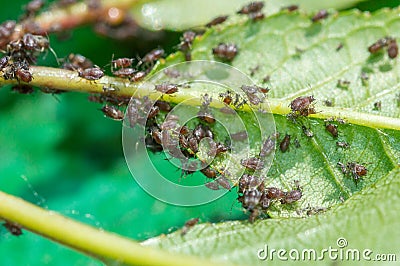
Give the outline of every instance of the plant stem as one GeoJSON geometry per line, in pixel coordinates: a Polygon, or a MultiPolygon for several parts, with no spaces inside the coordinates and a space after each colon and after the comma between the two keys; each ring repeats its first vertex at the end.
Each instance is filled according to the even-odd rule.
{"type": "Polygon", "coordinates": [[[199,259],[183,255],[176,255],[168,253],[164,251],[143,247],[138,243],[118,235],[101,230],[81,223],[65,217],[55,212],[46,210],[13,196],[0,191],[0,217],[6,220],[17,223],[26,229],[57,242],[70,247],[91,256],[104,261],[111,261],[129,265],[218,265],[199,259]]]}
{"type": "MultiPolygon", "coordinates": [[[[79,77],[77,72],[63,69],[35,66],[30,67],[34,79],[29,84],[34,86],[65,90],[68,91],[75,91],[91,93],[104,93],[103,87],[111,87],[116,88],[115,95],[129,97],[136,93],[137,96],[147,96],[154,100],[159,98],[160,94],[155,92],[154,85],[150,82],[133,83],[125,79],[105,76],[96,81],[90,81],[79,77]]],[[[354,111],[350,109],[337,107],[319,107],[316,114],[310,115],[311,118],[326,119],[333,117],[340,117],[353,124],[375,128],[382,128],[400,130],[400,118],[387,117],[360,112],[354,111]]],[[[200,105],[202,96],[206,92],[193,90],[180,90],[173,95],[164,95],[163,100],[175,103],[179,103],[186,100],[194,98],[199,100],[189,101],[185,102],[192,105],[200,105]]],[[[285,115],[290,113],[289,102],[271,98],[265,103],[261,104],[260,108],[274,114],[285,115]]],[[[18,80],[5,80],[0,77],[0,85],[11,84],[18,84],[18,80]]],[[[222,103],[218,101],[214,101],[210,105],[217,108],[223,107],[222,103]]],[[[246,111],[250,110],[249,106],[244,106],[240,111],[246,111]]],[[[208,92],[211,96],[214,92],[208,92]]]]}

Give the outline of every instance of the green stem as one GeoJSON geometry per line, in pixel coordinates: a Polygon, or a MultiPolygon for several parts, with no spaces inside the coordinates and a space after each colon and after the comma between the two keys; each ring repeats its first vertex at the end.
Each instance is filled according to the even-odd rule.
{"type": "MultiPolygon", "coordinates": [[[[79,77],[77,72],[62,69],[46,67],[32,66],[31,71],[34,78],[29,84],[35,86],[74,91],[94,93],[104,93],[103,87],[113,87],[117,89],[115,95],[130,97],[135,93],[140,96],[146,95],[153,99],[159,98],[160,94],[155,92],[153,84],[149,82],[133,83],[125,79],[106,76],[96,81],[90,81],[79,77]]],[[[327,119],[333,117],[340,117],[350,123],[367,127],[400,130],[400,118],[387,117],[360,112],[354,111],[350,109],[337,107],[318,107],[317,113],[309,116],[320,119],[327,119]]],[[[189,90],[180,90],[172,96],[166,95],[163,96],[163,100],[175,103],[179,103],[189,99],[197,99],[185,102],[194,105],[199,105],[203,91],[189,90]]],[[[269,99],[268,102],[262,104],[261,108],[274,114],[286,115],[290,113],[289,102],[276,99],[269,99]]],[[[5,80],[0,77],[0,86],[6,84],[18,84],[18,80],[5,80]]],[[[211,105],[216,108],[224,106],[218,101],[214,101],[211,105]]],[[[241,110],[246,111],[250,110],[249,106],[244,106],[241,110]]],[[[206,92],[212,95],[212,92],[206,92]]]]}
{"type": "Polygon", "coordinates": [[[104,261],[113,261],[128,265],[214,265],[221,265],[220,263],[216,264],[189,256],[171,254],[164,251],[143,247],[138,243],[118,235],[101,230],[81,223],[65,217],[55,212],[44,209],[13,196],[0,191],[0,218],[20,224],[24,228],[62,244],[104,261]]]}

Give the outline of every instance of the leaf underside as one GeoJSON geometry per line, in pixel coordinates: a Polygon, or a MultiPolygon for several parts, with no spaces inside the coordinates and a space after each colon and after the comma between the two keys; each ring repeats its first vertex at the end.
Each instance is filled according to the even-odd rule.
{"type": "MultiPolygon", "coordinates": [[[[395,203],[399,196],[400,130],[378,129],[372,124],[365,126],[332,122],[338,126],[338,138],[333,137],[325,128],[326,121],[315,118],[301,118],[295,123],[282,115],[274,114],[277,131],[283,136],[287,134],[298,140],[300,147],[291,144],[287,152],[281,153],[278,145],[274,160],[266,180],[267,186],[274,186],[287,190],[293,188],[293,180],[299,180],[304,194],[299,202],[287,205],[276,203],[268,210],[268,214],[277,219],[268,219],[249,224],[245,222],[227,222],[215,225],[205,224],[197,226],[183,238],[177,233],[148,240],[145,244],[164,249],[243,264],[260,262],[255,253],[267,243],[275,244],[274,248],[292,248],[310,246],[315,248],[333,246],[338,237],[345,237],[350,243],[363,248],[377,247],[377,243],[383,243],[383,250],[398,245],[398,236],[391,235],[389,228],[397,223],[395,203]],[[343,174],[337,162],[358,162],[368,168],[368,174],[356,183],[352,175],[343,174]],[[305,136],[302,126],[309,128],[315,134],[312,138],[305,136]],[[346,149],[336,146],[337,141],[347,142],[351,148],[346,149]],[[383,231],[382,236],[370,229],[381,227],[383,231]],[[319,210],[328,210],[323,214],[315,215],[319,210]],[[300,216],[308,219],[287,218],[300,216]]],[[[367,51],[368,46],[384,36],[400,37],[400,21],[399,10],[380,10],[374,14],[351,11],[340,14],[330,11],[330,17],[320,22],[312,23],[309,16],[301,12],[288,13],[282,12],[257,22],[239,18],[236,23],[216,26],[197,38],[192,47],[192,60],[217,60],[211,50],[220,43],[235,43],[239,48],[239,53],[230,64],[252,77],[256,84],[270,87],[269,99],[286,103],[300,96],[314,95],[316,100],[315,109],[324,106],[324,100],[331,100],[336,108],[343,108],[344,117],[347,110],[378,115],[384,120],[389,117],[400,118],[399,96],[400,76],[398,59],[389,59],[385,49],[373,56],[367,51]],[[338,80],[350,81],[348,87],[338,87],[338,80]],[[375,102],[381,102],[381,110],[374,110],[375,102]],[[269,82],[262,81],[266,76],[270,76],[269,82]],[[341,43],[343,48],[337,49],[341,43]]],[[[185,60],[183,54],[178,52],[168,57],[165,63],[158,65],[158,70],[185,60]]],[[[206,89],[203,93],[219,95],[206,89]]]]}

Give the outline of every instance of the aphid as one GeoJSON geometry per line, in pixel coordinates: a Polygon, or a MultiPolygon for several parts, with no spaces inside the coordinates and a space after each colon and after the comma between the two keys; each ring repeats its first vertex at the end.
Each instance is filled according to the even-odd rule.
{"type": "Polygon", "coordinates": [[[328,17],[329,15],[329,13],[324,9],[323,9],[319,11],[311,18],[312,22],[317,22],[328,17]]]}
{"type": "Polygon", "coordinates": [[[368,84],[369,77],[367,73],[366,72],[362,72],[361,75],[361,81],[363,86],[367,86],[368,84]]]}
{"type": "Polygon", "coordinates": [[[180,85],[164,82],[158,85],[155,85],[155,90],[156,90],[162,93],[167,94],[172,94],[178,91],[178,86],[180,85]]]}
{"type": "Polygon", "coordinates": [[[376,53],[380,51],[385,47],[389,45],[389,42],[393,39],[390,37],[385,37],[378,40],[374,43],[368,47],[368,51],[372,54],[376,53]]]}
{"type": "Polygon", "coordinates": [[[111,61],[113,68],[126,68],[131,66],[134,60],[130,58],[119,58],[111,61]]]}
{"type": "Polygon", "coordinates": [[[281,142],[280,145],[280,149],[282,152],[286,152],[288,150],[290,143],[291,136],[287,134],[286,134],[284,138],[281,142]]]}
{"type": "Polygon", "coordinates": [[[188,31],[184,32],[182,37],[181,38],[180,50],[185,51],[189,49],[191,49],[191,45],[195,39],[196,33],[192,31],[188,31]]]}
{"type": "Polygon", "coordinates": [[[374,103],[374,108],[372,109],[380,111],[382,107],[382,102],[380,101],[378,101],[374,103]]]}
{"type": "Polygon", "coordinates": [[[333,107],[334,104],[332,100],[328,99],[323,102],[325,106],[329,107],[333,107]]]}
{"type": "Polygon", "coordinates": [[[350,146],[347,142],[343,141],[337,141],[336,144],[338,147],[346,149],[350,148],[350,146]]]}
{"type": "Polygon", "coordinates": [[[104,76],[104,72],[99,68],[95,68],[97,67],[93,68],[88,68],[83,70],[79,69],[78,72],[79,77],[81,77],[88,80],[97,80],[104,76]]]}
{"type": "Polygon", "coordinates": [[[335,125],[330,123],[325,126],[325,127],[328,132],[334,137],[337,138],[338,136],[338,132],[337,125],[335,125]]]}
{"type": "Polygon", "coordinates": [[[193,131],[193,136],[199,141],[204,138],[207,137],[213,139],[214,137],[212,132],[208,126],[205,126],[201,124],[200,124],[196,126],[196,127],[193,131]]]}
{"type": "Polygon", "coordinates": [[[219,97],[220,96],[222,99],[223,97],[223,101],[226,105],[230,105],[231,104],[233,100],[232,96],[232,92],[228,90],[228,91],[224,93],[220,93],[219,97]]]}
{"type": "Polygon", "coordinates": [[[346,80],[339,79],[337,82],[337,86],[338,88],[347,89],[349,86],[351,82],[346,80]]]}
{"type": "Polygon", "coordinates": [[[176,78],[180,77],[180,72],[178,70],[174,69],[167,69],[169,68],[166,69],[163,71],[165,75],[172,78],[176,78]]]}
{"type": "Polygon", "coordinates": [[[219,43],[217,47],[213,48],[212,51],[215,56],[219,58],[227,61],[231,61],[235,58],[238,53],[238,47],[234,44],[219,43]]]}
{"type": "Polygon", "coordinates": [[[228,16],[221,16],[217,17],[212,20],[206,24],[206,27],[211,27],[216,25],[221,24],[227,20],[228,16]]]}
{"type": "Polygon", "coordinates": [[[255,170],[259,170],[264,168],[264,162],[258,158],[257,157],[253,157],[246,159],[242,159],[240,164],[248,169],[255,170]]]}
{"type": "Polygon", "coordinates": [[[253,12],[255,13],[251,13],[250,12],[249,17],[252,21],[257,21],[261,20],[265,18],[265,15],[261,12],[253,12]]]}
{"type": "Polygon", "coordinates": [[[238,182],[239,189],[238,190],[239,193],[242,193],[249,190],[259,189],[262,190],[264,189],[264,184],[262,180],[255,176],[246,174],[243,174],[240,178],[238,182]]]}
{"type": "Polygon", "coordinates": [[[245,131],[241,131],[234,133],[230,134],[230,135],[232,139],[232,140],[237,141],[242,141],[247,139],[248,137],[248,133],[245,131]]]}
{"type": "Polygon", "coordinates": [[[270,155],[275,148],[275,140],[273,139],[269,136],[263,143],[263,144],[260,150],[259,157],[262,158],[266,157],[266,156],[270,155]]]}
{"type": "Polygon", "coordinates": [[[274,200],[279,200],[284,198],[285,197],[285,193],[280,189],[275,187],[267,187],[265,190],[265,194],[267,198],[274,200]]]}
{"type": "Polygon", "coordinates": [[[187,144],[192,153],[194,154],[198,152],[198,142],[196,138],[194,137],[189,137],[187,141],[187,144]]]}
{"type": "Polygon", "coordinates": [[[227,106],[221,108],[218,110],[222,113],[232,115],[236,114],[236,111],[233,109],[227,106]]]}
{"type": "Polygon", "coordinates": [[[219,184],[218,182],[214,181],[213,182],[209,182],[205,183],[205,186],[210,189],[213,190],[218,190],[220,189],[219,184]]]}
{"type": "Polygon", "coordinates": [[[165,52],[163,49],[159,48],[151,51],[143,57],[141,61],[140,60],[139,65],[143,63],[152,63],[157,60],[158,60],[164,56],[165,52]]]}
{"type": "Polygon", "coordinates": [[[362,177],[366,175],[368,171],[366,167],[360,164],[353,162],[348,162],[346,166],[348,170],[353,176],[356,182],[362,177]]]}
{"type": "Polygon", "coordinates": [[[16,21],[10,20],[8,20],[0,24],[0,36],[4,38],[6,38],[10,36],[14,31],[16,25],[16,21]]]}
{"type": "Polygon", "coordinates": [[[248,14],[257,12],[261,11],[261,10],[264,6],[264,2],[260,1],[254,1],[256,2],[251,2],[251,3],[247,5],[242,7],[237,13],[240,14],[248,14]]]}
{"type": "Polygon", "coordinates": [[[261,100],[255,93],[262,90],[265,91],[265,88],[257,87],[259,86],[252,86],[242,85],[241,88],[246,94],[249,99],[250,103],[256,105],[262,102],[262,98],[261,100]]]}
{"type": "Polygon", "coordinates": [[[133,82],[137,82],[142,80],[147,74],[146,72],[142,71],[137,71],[137,72],[133,74],[130,78],[130,81],[133,82]]]}
{"type": "Polygon", "coordinates": [[[2,224],[12,235],[17,236],[18,236],[22,234],[22,229],[21,225],[18,224],[10,221],[4,221],[6,222],[2,224]]]}
{"type": "Polygon", "coordinates": [[[32,86],[24,84],[18,84],[20,85],[16,85],[11,88],[12,91],[15,91],[21,94],[30,94],[34,92],[34,90],[32,86]]]}
{"type": "Polygon", "coordinates": [[[64,69],[74,70],[81,69],[86,69],[91,68],[93,67],[93,63],[91,60],[80,54],[75,54],[71,53],[70,55],[69,53],[68,60],[69,62],[64,63],[63,66],[64,69]]]}
{"type": "Polygon", "coordinates": [[[290,105],[292,112],[298,112],[300,115],[304,116],[308,116],[308,114],[310,114],[315,113],[315,112],[314,108],[310,107],[310,106],[315,99],[313,96],[302,96],[294,99],[290,104],[290,105]]]}
{"type": "Polygon", "coordinates": [[[150,131],[151,135],[153,139],[157,144],[162,145],[162,138],[161,131],[156,127],[152,127],[150,131]]]}
{"type": "Polygon", "coordinates": [[[294,144],[296,148],[300,148],[301,146],[300,142],[298,138],[297,137],[294,141],[294,144]]]}
{"type": "Polygon", "coordinates": [[[151,119],[155,117],[159,112],[159,107],[157,106],[152,106],[148,113],[148,119],[151,119]]]}
{"type": "Polygon", "coordinates": [[[286,10],[290,12],[291,12],[295,11],[299,9],[299,6],[297,5],[291,5],[283,7],[282,6],[281,10],[286,10]]]}
{"type": "Polygon", "coordinates": [[[129,78],[137,72],[137,70],[133,68],[123,68],[116,70],[112,72],[114,76],[116,76],[122,78],[129,78]]]}
{"type": "Polygon", "coordinates": [[[343,47],[344,46],[343,43],[339,43],[339,44],[336,48],[336,52],[340,51],[343,47]]]}
{"type": "Polygon", "coordinates": [[[244,208],[251,210],[255,208],[256,208],[260,201],[263,193],[261,191],[257,190],[245,190],[243,194],[243,199],[242,204],[244,208]]]}
{"type": "Polygon", "coordinates": [[[211,178],[212,179],[216,178],[216,177],[218,173],[216,170],[211,168],[211,167],[208,166],[200,170],[207,178],[211,178]]]}
{"type": "Polygon", "coordinates": [[[391,39],[388,44],[388,51],[387,51],[389,58],[393,59],[397,57],[398,53],[398,47],[397,43],[395,39],[391,39]]]}
{"type": "Polygon", "coordinates": [[[216,120],[212,114],[211,112],[207,112],[200,110],[198,113],[198,118],[209,124],[212,124],[216,122],[216,120]]]}
{"type": "Polygon", "coordinates": [[[231,185],[228,179],[225,177],[221,175],[221,176],[216,179],[216,181],[219,185],[227,190],[230,190],[231,189],[231,185]]]}
{"type": "Polygon", "coordinates": [[[0,58],[0,71],[2,71],[5,66],[6,68],[7,63],[8,64],[10,57],[8,56],[4,56],[0,58]]]}
{"type": "Polygon", "coordinates": [[[106,105],[101,108],[103,109],[101,109],[105,116],[106,116],[115,120],[122,120],[124,117],[124,113],[120,110],[114,106],[110,106],[106,105]]]}
{"type": "Polygon", "coordinates": [[[311,129],[306,127],[306,126],[303,125],[302,128],[303,132],[307,137],[311,138],[315,135],[314,134],[311,130],[311,129]]]}
{"type": "Polygon", "coordinates": [[[161,111],[168,112],[172,109],[171,105],[167,102],[159,100],[155,102],[155,105],[158,106],[161,111]]]}
{"type": "Polygon", "coordinates": [[[181,236],[183,236],[194,226],[199,222],[199,218],[194,218],[192,219],[191,219],[185,222],[185,223],[183,227],[181,232],[181,236]]]}
{"type": "Polygon", "coordinates": [[[262,79],[263,83],[266,83],[270,81],[270,77],[271,76],[267,75],[263,78],[263,81],[262,79]]]}
{"type": "Polygon", "coordinates": [[[302,191],[300,189],[296,189],[285,193],[285,196],[282,200],[281,198],[281,203],[284,204],[290,204],[295,202],[301,199],[302,195],[302,191]]]}
{"type": "Polygon", "coordinates": [[[28,83],[33,79],[32,73],[28,70],[21,68],[17,68],[15,72],[16,77],[17,79],[22,81],[28,83]]]}
{"type": "Polygon", "coordinates": [[[44,5],[44,1],[42,0],[31,0],[25,7],[25,11],[26,9],[27,16],[31,16],[33,15],[41,9],[44,5]]]}
{"type": "Polygon", "coordinates": [[[174,130],[179,127],[178,126],[179,117],[175,115],[169,114],[161,125],[160,127],[163,131],[170,130],[174,130]]]}

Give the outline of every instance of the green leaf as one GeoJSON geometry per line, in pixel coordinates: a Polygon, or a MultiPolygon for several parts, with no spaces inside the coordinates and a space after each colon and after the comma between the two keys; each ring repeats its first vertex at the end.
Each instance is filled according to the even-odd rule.
{"type": "MultiPolygon", "coordinates": [[[[336,207],[328,213],[313,216],[306,219],[295,218],[289,219],[274,219],[260,220],[251,225],[246,222],[228,222],[217,224],[202,224],[195,227],[183,237],[177,232],[169,235],[151,239],[142,243],[146,246],[151,246],[174,252],[194,255],[205,258],[212,258],[216,261],[226,261],[236,265],[279,265],[288,261],[279,260],[276,252],[273,257],[269,256],[265,261],[258,259],[257,254],[261,248],[266,250],[266,244],[270,253],[272,249],[284,249],[288,252],[284,255],[288,258],[289,262],[293,261],[289,256],[289,250],[296,249],[301,254],[304,249],[315,249],[317,257],[321,257],[321,251],[330,247],[344,253],[351,249],[359,249],[362,262],[362,252],[366,249],[372,250],[371,258],[380,253],[394,254],[398,256],[399,235],[394,229],[400,226],[398,215],[400,209],[398,203],[400,197],[399,193],[400,187],[400,168],[397,168],[380,180],[374,185],[355,195],[342,205],[336,207]],[[339,238],[343,238],[347,241],[348,245],[342,249],[338,247],[337,242],[339,238]]],[[[333,260],[325,253],[324,262],[317,265],[332,265],[333,260]]],[[[354,265],[353,261],[335,259],[339,265],[354,265]]],[[[304,264],[309,264],[311,260],[302,260],[304,264]]],[[[265,256],[265,252],[260,255],[265,256]]]]}
{"type": "MultiPolygon", "coordinates": [[[[192,0],[188,1],[172,0],[167,1],[153,0],[144,0],[134,5],[131,11],[136,21],[143,27],[153,30],[167,29],[178,30],[182,30],[194,27],[198,27],[204,25],[216,17],[223,15],[232,15],[242,7],[250,2],[249,0],[221,0],[217,1],[207,0],[192,0]]],[[[359,0],[322,1],[314,0],[298,0],[295,3],[305,10],[309,11],[313,11],[324,8],[334,8],[338,9],[348,7],[363,1],[359,0]]],[[[294,4],[292,0],[270,1],[265,1],[264,14],[271,15],[279,12],[282,7],[294,4]]]]}
{"type": "MultiPolygon", "coordinates": [[[[388,35],[398,37],[400,22],[397,10],[384,10],[372,15],[352,11],[339,15],[332,15],[327,20],[320,23],[312,23],[309,17],[298,13],[294,14],[280,13],[259,22],[246,21],[235,25],[228,25],[222,28],[213,28],[197,39],[193,45],[192,56],[194,60],[215,60],[211,49],[222,42],[236,44],[239,48],[239,53],[231,64],[249,75],[252,68],[259,67],[252,77],[257,84],[271,87],[269,103],[275,119],[277,131],[281,133],[280,141],[286,133],[292,136],[292,144],[285,153],[278,150],[265,184],[287,190],[293,188],[295,179],[299,181],[303,191],[303,197],[298,203],[286,205],[276,203],[268,210],[268,214],[273,217],[304,216],[302,211],[310,207],[327,209],[346,200],[356,193],[371,185],[394,169],[400,158],[399,149],[400,109],[398,105],[399,68],[397,63],[382,52],[371,56],[366,48],[378,39],[388,35]],[[289,113],[288,105],[295,97],[313,95],[318,100],[315,106],[317,113],[309,118],[299,118],[294,122],[281,115],[289,113]],[[357,162],[368,168],[368,173],[360,182],[356,182],[351,174],[343,174],[337,163],[357,162]],[[326,122],[333,114],[351,122],[343,124],[335,119],[332,123],[338,127],[338,138],[333,137],[325,128],[326,122]],[[338,80],[345,80],[351,82],[347,88],[338,87],[338,80]],[[337,146],[336,141],[349,143],[350,149],[345,149],[337,146]],[[335,101],[335,107],[326,107],[323,103],[325,99],[335,101]],[[313,132],[314,137],[310,138],[303,133],[303,126],[313,132]],[[382,102],[382,110],[373,110],[374,102],[382,102]],[[368,70],[368,81],[362,80],[361,75],[368,70]],[[270,75],[270,81],[263,82],[265,75],[270,75]],[[344,47],[337,52],[337,47],[341,42],[344,47]],[[300,147],[294,146],[295,139],[300,147]]],[[[206,92],[216,99],[220,98],[214,89],[204,87],[196,89],[191,87],[189,95],[199,97],[206,92]]],[[[170,56],[158,69],[183,61],[183,55],[179,52],[170,56]]],[[[257,130],[248,127],[254,123],[245,114],[240,114],[251,136],[259,134],[257,130]]],[[[261,143],[260,138],[253,138],[251,142],[253,156],[257,156],[261,143]]],[[[234,158],[238,162],[248,156],[243,152],[234,158]]],[[[181,101],[178,95],[173,101],[181,101]]],[[[213,164],[217,169],[220,161],[213,164]]],[[[231,180],[238,180],[234,175],[231,180]]]]}
{"type": "MultiPolygon", "coordinates": [[[[242,264],[265,263],[257,259],[257,251],[266,244],[271,248],[312,248],[319,249],[335,247],[337,238],[344,237],[349,243],[349,248],[372,249],[374,253],[385,252],[396,253],[399,242],[392,229],[398,226],[398,207],[394,206],[399,199],[400,127],[399,87],[400,73],[397,59],[389,59],[385,49],[373,56],[367,51],[368,46],[386,35],[399,39],[400,25],[399,9],[379,11],[373,15],[352,11],[331,15],[328,19],[313,24],[310,18],[301,13],[279,13],[258,22],[246,21],[213,28],[197,39],[193,45],[192,60],[217,60],[212,53],[212,48],[222,42],[237,44],[239,52],[230,65],[250,75],[252,69],[258,67],[252,79],[259,85],[270,87],[269,100],[271,110],[274,114],[277,130],[282,134],[289,134],[300,143],[299,149],[292,144],[289,151],[284,153],[277,151],[272,167],[268,173],[267,186],[274,186],[286,189],[293,187],[293,180],[299,180],[303,190],[303,198],[293,205],[275,204],[267,213],[276,218],[258,221],[253,224],[245,222],[229,222],[215,225],[205,224],[197,226],[183,238],[178,233],[148,240],[145,244],[180,253],[185,253],[242,264]],[[313,95],[317,100],[315,107],[317,114],[298,119],[294,122],[283,115],[289,113],[288,105],[295,97],[313,95]],[[368,167],[368,174],[357,183],[350,174],[342,174],[337,162],[358,162],[368,167]],[[352,122],[343,124],[334,119],[338,129],[338,139],[325,130],[326,119],[333,115],[352,122]],[[344,141],[350,144],[350,149],[337,148],[336,141],[344,141]],[[311,138],[305,136],[302,126],[309,128],[315,135],[311,138]],[[325,100],[334,100],[334,107],[323,106],[325,100]],[[338,86],[338,80],[350,81],[349,86],[338,86]],[[382,110],[374,110],[374,103],[381,101],[382,110]],[[271,76],[268,82],[263,81],[266,75],[271,76]],[[308,217],[303,220],[292,216],[308,217]],[[342,43],[343,49],[336,49],[342,43]],[[361,77],[367,74],[368,80],[361,77]]],[[[179,52],[166,59],[166,64],[160,64],[159,69],[183,61],[183,55],[179,52]]],[[[190,94],[205,94],[204,90],[190,94]]],[[[213,96],[213,91],[205,91],[213,96]]]]}

